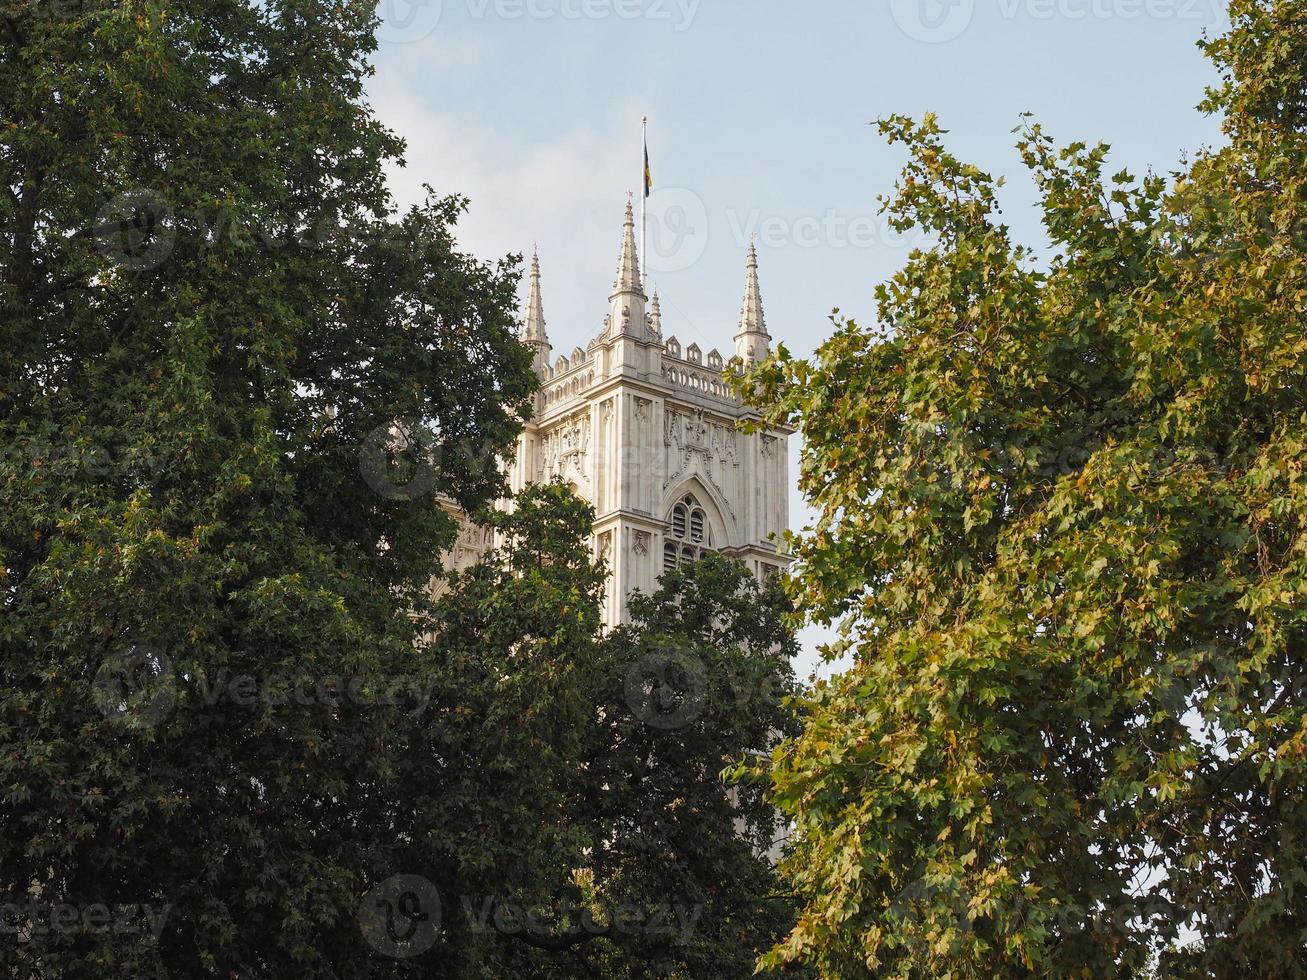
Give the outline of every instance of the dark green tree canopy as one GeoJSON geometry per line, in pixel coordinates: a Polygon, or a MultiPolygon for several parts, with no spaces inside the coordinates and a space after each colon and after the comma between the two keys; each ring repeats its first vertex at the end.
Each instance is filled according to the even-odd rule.
{"type": "Polygon", "coordinates": [[[676,572],[653,595],[632,597],[632,623],[604,636],[598,615],[607,572],[591,558],[592,511],[560,484],[525,489],[510,509],[483,513],[499,542],[483,561],[452,578],[424,615],[419,688],[431,698],[425,712],[383,736],[402,774],[389,819],[399,846],[390,849],[391,871],[419,877],[439,903],[440,927],[406,965],[414,977],[748,977],[758,957],[792,924],[792,909],[768,853],[781,830],[759,784],[729,785],[723,772],[798,730],[788,699],[797,693],[790,663],[796,641],[783,623],[789,604],[776,586],[761,587],[741,564],[715,557],[676,572]]]}
{"type": "Polygon", "coordinates": [[[421,620],[413,616],[456,529],[436,495],[474,507],[502,493],[496,458],[510,451],[535,381],[514,330],[516,263],[485,264],[458,251],[452,227],[464,203],[436,197],[400,216],[392,213],[381,166],[403,150],[360,100],[373,43],[374,5],[275,2],[7,3],[0,10],[0,785],[0,906],[39,900],[78,908],[168,908],[162,929],[42,928],[20,943],[6,921],[0,972],[20,977],[379,975],[393,968],[364,944],[352,910],[379,870],[393,866],[399,770],[383,739],[419,707],[415,653],[421,620]]]}
{"type": "Polygon", "coordinates": [[[749,379],[750,397],[767,421],[797,425],[804,437],[801,483],[819,518],[797,542],[796,604],[814,619],[837,622],[856,665],[812,693],[806,732],[774,755],[772,799],[796,822],[796,850],[784,868],[802,903],[798,925],[767,962],[813,962],[828,976],[1143,976],[1300,977],[1307,961],[1307,726],[1303,658],[1307,601],[1307,199],[1307,9],[1300,0],[1235,0],[1230,33],[1204,44],[1225,79],[1204,104],[1224,118],[1226,140],[1168,178],[1109,172],[1106,146],[1058,146],[1033,122],[1022,128],[1019,149],[1040,190],[1051,259],[1013,242],[998,215],[996,180],[950,155],[936,120],[884,119],[880,130],[911,157],[886,211],[899,229],[918,226],[936,238],[878,291],[880,327],[842,321],[810,362],[781,354],[749,379]]]}
{"type": "Polygon", "coordinates": [[[435,196],[404,214],[393,213],[382,171],[403,149],[362,103],[376,5],[205,0],[195,3],[7,3],[0,11],[0,781],[0,975],[33,980],[104,977],[398,977],[743,976],[789,924],[772,865],[760,851],[776,829],[757,785],[729,788],[721,773],[793,728],[783,597],[720,562],[688,573],[642,604],[636,625],[603,637],[598,613],[605,575],[590,557],[591,512],[560,486],[532,488],[500,510],[502,461],[512,451],[536,384],[527,350],[514,339],[516,260],[487,264],[461,252],[453,234],[465,201],[435,196]],[[683,726],[647,714],[651,704],[677,712],[685,700],[646,672],[645,656],[669,645],[701,659],[683,726]],[[451,504],[476,513],[497,537],[485,562],[444,579],[441,554],[455,541],[451,504]],[[493,916],[508,908],[539,914],[527,930],[493,916]]]}

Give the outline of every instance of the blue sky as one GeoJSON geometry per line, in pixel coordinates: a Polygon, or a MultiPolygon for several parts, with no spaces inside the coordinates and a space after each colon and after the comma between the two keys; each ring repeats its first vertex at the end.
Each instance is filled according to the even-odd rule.
{"type": "MultiPolygon", "coordinates": [[[[1028,110],[1058,142],[1106,140],[1116,167],[1170,173],[1186,152],[1219,139],[1217,124],[1193,108],[1216,76],[1195,43],[1226,23],[1219,0],[480,0],[382,0],[379,50],[369,96],[378,117],[408,140],[407,166],[391,173],[398,204],[417,200],[423,183],[472,198],[460,237],[464,246],[487,258],[539,246],[548,332],[557,353],[585,343],[600,329],[615,268],[624,202],[641,181],[641,117],[647,114],[655,194],[650,203],[650,275],[661,293],[665,332],[729,354],[744,285],[745,249],[756,232],[769,329],[795,353],[809,353],[829,331],[832,307],[863,321],[874,318],[873,289],[902,264],[915,239],[891,232],[878,214],[877,194],[889,193],[904,157],[877,136],[872,120],[889,113],[938,113],[954,153],[1009,181],[1003,193],[1005,216],[1019,239],[1040,241],[1033,190],[1016,157],[1012,130],[1028,110]]],[[[791,518],[799,526],[805,514],[796,495],[791,518]]]]}

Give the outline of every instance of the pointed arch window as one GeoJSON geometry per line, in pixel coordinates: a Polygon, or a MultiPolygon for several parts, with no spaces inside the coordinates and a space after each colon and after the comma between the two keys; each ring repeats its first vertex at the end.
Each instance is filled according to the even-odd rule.
{"type": "Polygon", "coordinates": [[[711,527],[705,510],[693,494],[687,494],[675,503],[668,518],[669,526],[664,547],[664,572],[672,571],[680,565],[698,560],[712,550],[711,527]]]}

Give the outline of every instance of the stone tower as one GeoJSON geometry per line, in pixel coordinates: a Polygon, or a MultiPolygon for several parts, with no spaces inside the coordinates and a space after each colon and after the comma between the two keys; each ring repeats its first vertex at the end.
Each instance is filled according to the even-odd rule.
{"type": "MultiPolygon", "coordinates": [[[[548,362],[552,352],[545,326],[538,255],[532,257],[522,340],[532,347],[540,384],[534,417],[522,433],[508,482],[515,493],[528,484],[562,480],[595,508],[594,549],[606,561],[611,575],[603,613],[608,626],[626,621],[626,597],[635,589],[651,592],[663,571],[712,551],[740,560],[761,579],[788,565],[781,539],[788,526],[788,429],[773,429],[749,435],[737,430],[737,423],[752,415],[729,391],[722,376],[725,365],[721,353],[663,336],[658,296],[648,297],[640,273],[632,206],[627,204],[616,276],[602,332],[586,346],[548,362]]],[[[770,340],[763,315],[756,250],[751,246],[747,258],[745,295],[733,355],[750,364],[767,356],[770,340]]],[[[482,538],[469,526],[452,560],[456,566],[471,561],[482,538]]]]}

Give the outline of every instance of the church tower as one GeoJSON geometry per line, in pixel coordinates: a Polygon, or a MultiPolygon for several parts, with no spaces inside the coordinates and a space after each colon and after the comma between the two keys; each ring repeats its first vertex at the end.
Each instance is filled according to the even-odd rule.
{"type": "MultiPolygon", "coordinates": [[[[715,347],[705,355],[697,342],[683,348],[675,337],[663,337],[659,298],[647,296],[640,272],[632,205],[626,204],[616,275],[602,332],[585,346],[549,362],[552,352],[544,327],[539,256],[532,258],[521,340],[532,347],[541,384],[534,417],[522,433],[509,481],[514,493],[533,482],[563,481],[595,508],[594,551],[607,562],[610,576],[602,615],[610,627],[627,620],[627,598],[634,589],[652,592],[661,573],[713,551],[740,560],[761,579],[789,565],[781,540],[788,527],[788,429],[776,428],[748,435],[737,424],[753,415],[728,388],[722,375],[727,365],[715,347]]],[[[735,339],[735,356],[749,365],[766,358],[770,343],[763,314],[756,249],[751,246],[747,256],[744,306],[735,339]]]]}

